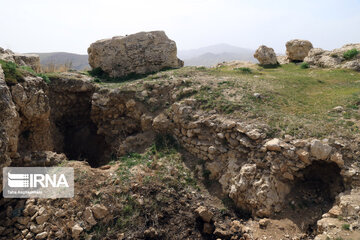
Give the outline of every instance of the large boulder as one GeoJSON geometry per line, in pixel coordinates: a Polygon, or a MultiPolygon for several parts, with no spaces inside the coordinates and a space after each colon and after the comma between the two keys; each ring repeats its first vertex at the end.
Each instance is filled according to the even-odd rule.
{"type": "Polygon", "coordinates": [[[259,61],[261,65],[274,65],[278,63],[277,60],[277,58],[273,48],[270,48],[264,45],[261,45],[256,51],[254,55],[255,58],[259,61]]]}
{"type": "Polygon", "coordinates": [[[306,56],[307,56],[309,52],[313,47],[312,43],[309,41],[305,40],[293,39],[295,40],[291,40],[286,43],[286,54],[287,56],[290,61],[303,61],[306,56]]]}
{"type": "Polygon", "coordinates": [[[183,61],[177,58],[177,50],[176,43],[168,38],[164,31],[155,31],[151,32],[141,32],[123,37],[123,36],[114,37],[110,39],[99,40],[94,43],[92,43],[88,49],[89,59],[89,64],[93,69],[100,68],[111,77],[123,77],[132,74],[145,74],[159,71],[166,68],[177,68],[183,66],[183,61]]]}

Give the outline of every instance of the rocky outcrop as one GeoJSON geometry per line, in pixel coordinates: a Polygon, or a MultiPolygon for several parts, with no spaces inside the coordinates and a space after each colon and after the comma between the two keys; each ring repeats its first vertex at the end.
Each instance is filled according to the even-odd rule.
{"type": "Polygon", "coordinates": [[[315,67],[332,68],[339,68],[350,69],[360,71],[360,54],[355,55],[352,59],[346,59],[343,54],[349,50],[356,49],[360,52],[360,44],[347,44],[340,48],[329,51],[318,48],[311,49],[308,55],[304,60],[306,62],[311,66],[315,67]]]}
{"type": "Polygon", "coordinates": [[[15,63],[21,66],[28,66],[32,68],[35,72],[40,72],[41,70],[40,59],[39,55],[33,54],[16,54],[12,57],[14,57],[15,63]]]}
{"type": "Polygon", "coordinates": [[[274,49],[272,48],[267,47],[263,45],[261,45],[256,51],[254,55],[254,57],[258,60],[261,65],[274,65],[278,63],[277,60],[277,58],[274,49]]]}
{"type": "Polygon", "coordinates": [[[33,54],[25,54],[15,53],[10,50],[9,49],[5,50],[2,48],[0,48],[0,59],[7,61],[15,62],[17,65],[22,66],[26,66],[30,67],[36,72],[40,72],[41,70],[40,59],[39,55],[33,54]]]}
{"type": "MultiPolygon", "coordinates": [[[[15,157],[17,154],[18,128],[20,123],[19,115],[17,111],[14,103],[11,96],[11,93],[8,86],[6,85],[5,78],[3,71],[0,64],[0,127],[0,168],[6,167],[10,165],[11,161],[10,157],[15,157]]],[[[0,186],[2,190],[2,173],[0,172],[0,186]]]]}
{"type": "Polygon", "coordinates": [[[89,59],[89,64],[93,69],[100,68],[111,77],[123,77],[132,74],[145,74],[159,71],[166,68],[177,68],[183,66],[183,62],[177,58],[177,52],[176,43],[168,38],[163,31],[155,31],[151,32],[142,32],[126,36],[112,37],[114,38],[101,40],[91,44],[88,49],[89,59]]]}
{"type": "Polygon", "coordinates": [[[21,123],[19,129],[20,131],[18,151],[23,153],[27,152],[36,151],[52,150],[52,142],[50,136],[50,123],[49,119],[50,115],[50,109],[47,84],[39,77],[25,77],[25,81],[11,86],[12,99],[16,105],[17,110],[21,117],[21,123]]]}
{"type": "Polygon", "coordinates": [[[309,52],[313,47],[312,43],[309,41],[305,40],[293,39],[295,40],[291,40],[286,43],[286,52],[287,58],[291,61],[303,61],[306,56],[307,56],[309,52]]]}

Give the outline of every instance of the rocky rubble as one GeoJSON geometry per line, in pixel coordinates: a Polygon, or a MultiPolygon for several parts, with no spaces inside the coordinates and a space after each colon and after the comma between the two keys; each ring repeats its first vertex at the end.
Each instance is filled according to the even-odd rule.
{"type": "Polygon", "coordinates": [[[360,52],[360,44],[347,44],[342,47],[331,51],[324,50],[320,48],[315,48],[310,50],[308,56],[303,60],[311,66],[317,67],[330,68],[339,68],[350,69],[360,71],[360,53],[352,59],[344,59],[344,53],[349,50],[356,49],[360,52]]]}
{"type": "Polygon", "coordinates": [[[20,238],[23,239],[69,239],[70,235],[74,239],[80,239],[80,234],[99,222],[106,221],[106,217],[110,215],[105,205],[97,204],[82,210],[82,206],[78,206],[75,200],[70,201],[64,200],[33,199],[23,200],[19,200],[15,206],[11,199],[1,199],[0,204],[1,207],[6,209],[1,216],[3,220],[0,227],[0,239],[11,239],[4,236],[12,236],[11,240],[20,238]],[[97,220],[93,219],[95,215],[97,220]],[[49,205],[52,201],[53,205],[49,205]]]}
{"type": "Polygon", "coordinates": [[[154,31],[152,32],[141,32],[125,36],[114,37],[109,39],[100,40],[94,43],[92,43],[88,49],[89,59],[89,64],[93,69],[100,68],[111,77],[124,77],[130,74],[146,74],[158,71],[167,68],[178,68],[183,66],[183,61],[177,58],[177,52],[176,43],[168,38],[164,31],[154,31]]]}

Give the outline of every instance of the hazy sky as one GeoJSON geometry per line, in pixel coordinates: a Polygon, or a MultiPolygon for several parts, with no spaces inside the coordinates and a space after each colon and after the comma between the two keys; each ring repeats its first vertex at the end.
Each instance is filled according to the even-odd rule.
{"type": "Polygon", "coordinates": [[[220,43],[226,43],[241,47],[256,49],[260,45],[264,44],[273,48],[280,53],[285,51],[285,41],[296,38],[310,40],[315,47],[330,49],[339,47],[346,43],[360,42],[360,0],[303,0],[299,1],[287,0],[254,0],[250,1],[236,0],[105,0],[98,1],[92,0],[63,0],[59,1],[51,0],[0,0],[0,46],[19,52],[37,52],[64,51],[78,53],[86,53],[88,46],[96,40],[109,37],[134,33],[141,31],[164,30],[171,39],[175,40],[179,50],[197,48],[220,43]]]}

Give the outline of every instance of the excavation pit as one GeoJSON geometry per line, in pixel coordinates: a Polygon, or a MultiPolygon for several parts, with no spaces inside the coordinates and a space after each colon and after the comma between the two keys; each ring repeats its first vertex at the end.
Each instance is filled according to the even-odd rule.
{"type": "Polygon", "coordinates": [[[56,131],[53,135],[53,139],[56,147],[56,152],[65,154],[69,160],[74,160],[87,161],[91,167],[97,167],[106,164],[108,149],[109,149],[105,141],[105,137],[97,133],[97,127],[91,119],[91,102],[92,92],[81,92],[69,93],[66,95],[60,95],[56,92],[53,93],[54,99],[51,104],[52,114],[51,112],[52,120],[56,127],[56,131]]]}
{"type": "Polygon", "coordinates": [[[83,122],[82,124],[74,124],[67,121],[62,121],[62,132],[64,135],[64,146],[63,150],[68,159],[73,160],[84,160],[88,162],[91,167],[97,167],[101,166],[104,161],[105,152],[107,148],[105,142],[104,136],[97,135],[97,129],[95,125],[90,121],[83,122]]]}
{"type": "Polygon", "coordinates": [[[298,173],[293,186],[290,192],[286,197],[284,207],[282,211],[279,215],[279,218],[288,218],[298,225],[301,230],[311,232],[313,231],[317,221],[322,217],[322,215],[330,210],[334,203],[336,196],[344,190],[343,179],[340,173],[340,168],[334,163],[330,163],[323,161],[317,161],[298,173]]]}

